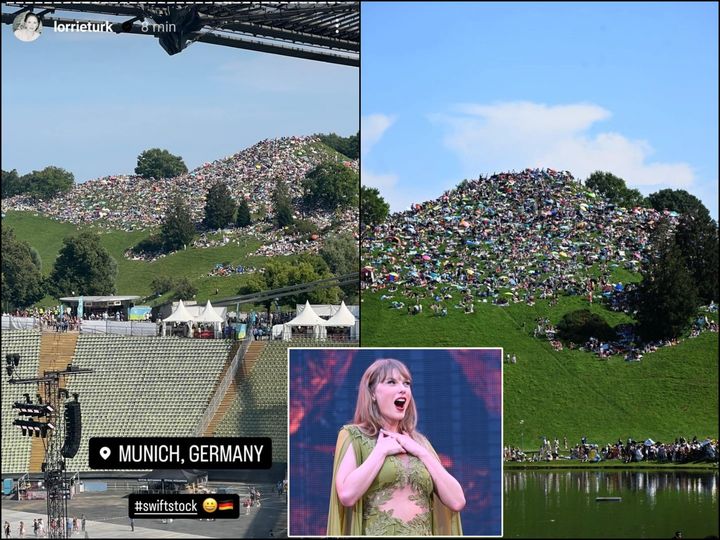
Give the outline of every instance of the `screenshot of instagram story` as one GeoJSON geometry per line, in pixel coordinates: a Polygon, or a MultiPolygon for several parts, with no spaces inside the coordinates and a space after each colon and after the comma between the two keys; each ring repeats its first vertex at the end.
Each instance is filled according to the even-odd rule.
{"type": "Polygon", "coordinates": [[[129,3],[3,3],[2,8],[2,519],[4,536],[191,538],[283,537],[288,535],[288,348],[359,346],[359,2],[129,3]]]}

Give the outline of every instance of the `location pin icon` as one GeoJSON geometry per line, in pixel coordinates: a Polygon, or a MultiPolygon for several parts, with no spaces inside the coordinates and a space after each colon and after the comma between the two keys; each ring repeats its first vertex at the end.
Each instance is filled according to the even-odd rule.
{"type": "Polygon", "coordinates": [[[110,456],[111,452],[110,448],[108,447],[102,447],[99,452],[101,457],[105,460],[110,456]]]}

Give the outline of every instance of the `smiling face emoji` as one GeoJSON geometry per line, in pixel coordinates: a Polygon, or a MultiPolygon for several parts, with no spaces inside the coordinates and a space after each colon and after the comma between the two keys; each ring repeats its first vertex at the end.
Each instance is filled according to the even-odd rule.
{"type": "Polygon", "coordinates": [[[216,511],[217,507],[217,501],[213,498],[207,498],[203,501],[202,505],[203,509],[208,513],[212,513],[216,511]]]}

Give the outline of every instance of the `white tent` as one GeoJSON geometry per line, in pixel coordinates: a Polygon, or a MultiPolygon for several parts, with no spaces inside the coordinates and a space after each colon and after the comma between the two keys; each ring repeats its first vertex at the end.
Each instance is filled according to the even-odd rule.
{"type": "Polygon", "coordinates": [[[348,309],[343,300],[339,309],[324,325],[328,326],[351,327],[355,325],[356,319],[354,315],[348,309]]]}
{"type": "Polygon", "coordinates": [[[195,318],[195,322],[202,323],[212,323],[214,330],[216,336],[219,331],[219,325],[225,321],[215,310],[211,304],[209,300],[208,300],[203,311],[195,318]]]}
{"type": "Polygon", "coordinates": [[[273,340],[277,339],[281,339],[283,336],[284,325],[282,324],[272,325],[272,338],[273,340]]]}
{"type": "Polygon", "coordinates": [[[204,309],[200,314],[195,320],[197,322],[205,322],[220,323],[224,322],[223,318],[217,313],[211,304],[209,300],[208,300],[204,309]]]}
{"type": "Polygon", "coordinates": [[[162,331],[162,335],[165,336],[166,334],[166,323],[177,322],[187,323],[190,331],[194,318],[188,311],[184,305],[182,300],[180,300],[176,309],[172,314],[163,321],[162,331]]]}
{"type": "Polygon", "coordinates": [[[325,339],[327,335],[326,329],[325,327],[327,322],[316,314],[310,305],[309,301],[306,301],[305,307],[301,313],[293,319],[284,325],[283,332],[283,339],[287,340],[291,339],[292,333],[292,327],[305,326],[309,326],[313,327],[313,337],[316,339],[325,339]]]}
{"type": "Polygon", "coordinates": [[[345,305],[343,300],[339,309],[325,324],[326,327],[350,327],[350,339],[357,339],[358,329],[357,320],[356,318],[345,305]]]}

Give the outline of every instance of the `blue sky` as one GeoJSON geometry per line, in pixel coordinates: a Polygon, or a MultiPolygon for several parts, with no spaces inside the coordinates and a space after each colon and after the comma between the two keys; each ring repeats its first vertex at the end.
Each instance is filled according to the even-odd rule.
{"type": "Polygon", "coordinates": [[[594,170],[607,170],[624,178],[629,186],[648,194],[664,188],[685,189],[701,199],[717,220],[718,216],[718,7],[716,3],[447,3],[363,3],[362,8],[361,99],[363,184],[378,187],[394,211],[406,209],[411,203],[435,198],[465,178],[531,166],[568,170],[583,180],[594,170]]]}
{"type": "MultiPolygon", "coordinates": [[[[54,164],[72,172],[78,182],[110,174],[133,173],[139,152],[156,146],[182,156],[190,169],[212,160],[226,157],[265,138],[333,132],[346,136],[358,132],[359,69],[355,68],[207,44],[195,43],[177,55],[169,56],[155,38],[133,35],[61,33],[45,28],[40,38],[30,44],[16,40],[9,25],[2,25],[2,169],[16,169],[22,174],[54,164]]],[[[57,12],[71,19],[78,15],[57,12]]]]}

